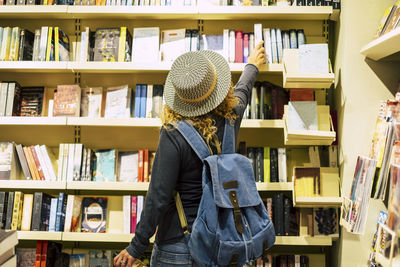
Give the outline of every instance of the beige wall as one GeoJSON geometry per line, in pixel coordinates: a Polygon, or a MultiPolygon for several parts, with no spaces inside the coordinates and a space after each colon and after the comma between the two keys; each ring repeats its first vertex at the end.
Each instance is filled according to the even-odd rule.
{"type": "MultiPolygon", "coordinates": [[[[337,77],[335,87],[335,99],[338,112],[338,131],[340,146],[340,157],[343,195],[348,196],[350,189],[356,160],[358,155],[369,155],[370,148],[380,100],[393,98],[400,72],[399,64],[384,62],[375,62],[368,60],[359,52],[362,47],[372,40],[384,10],[395,2],[395,0],[342,0],[342,8],[340,20],[335,26],[335,37],[336,41],[335,56],[335,73],[337,77]]],[[[347,267],[366,266],[367,260],[379,210],[384,205],[379,201],[371,201],[368,217],[366,233],[361,236],[350,234],[343,230],[339,246],[338,266],[347,267]]]]}

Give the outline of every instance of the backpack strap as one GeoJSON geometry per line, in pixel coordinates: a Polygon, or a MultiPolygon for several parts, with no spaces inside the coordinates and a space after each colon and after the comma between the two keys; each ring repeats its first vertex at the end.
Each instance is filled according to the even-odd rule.
{"type": "Polygon", "coordinates": [[[186,121],[179,121],[177,127],[178,130],[189,144],[191,147],[195,152],[199,158],[203,161],[203,159],[211,155],[210,151],[209,151],[208,147],[203,139],[200,135],[195,129],[195,128],[186,121]]]}
{"type": "Polygon", "coordinates": [[[224,136],[223,138],[222,149],[222,153],[224,154],[228,154],[235,153],[235,136],[234,127],[227,118],[226,120],[225,118],[224,136]]]}

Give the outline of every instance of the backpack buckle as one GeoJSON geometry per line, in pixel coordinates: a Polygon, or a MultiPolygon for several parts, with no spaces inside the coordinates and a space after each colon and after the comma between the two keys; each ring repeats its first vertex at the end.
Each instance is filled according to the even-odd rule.
{"type": "Polygon", "coordinates": [[[243,234],[243,230],[242,217],[240,208],[238,204],[237,196],[237,192],[233,190],[231,191],[229,191],[230,200],[234,208],[233,213],[234,211],[234,218],[236,230],[241,234],[243,234]]]}

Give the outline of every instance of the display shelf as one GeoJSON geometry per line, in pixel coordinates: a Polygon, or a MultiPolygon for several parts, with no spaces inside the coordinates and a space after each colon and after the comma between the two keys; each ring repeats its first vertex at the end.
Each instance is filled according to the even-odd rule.
{"type": "Polygon", "coordinates": [[[111,182],[106,182],[86,181],[73,181],[69,182],[68,181],[66,186],[67,190],[96,191],[110,191],[117,192],[119,191],[124,192],[129,191],[136,192],[140,191],[147,192],[149,186],[148,182],[111,182]]]}
{"type": "Polygon", "coordinates": [[[62,181],[52,181],[32,180],[0,180],[0,188],[3,189],[9,189],[18,191],[19,190],[37,190],[35,189],[42,190],[65,190],[66,188],[66,182],[62,181]]]}
{"type": "Polygon", "coordinates": [[[42,240],[61,241],[62,239],[62,232],[57,232],[39,231],[18,231],[17,234],[19,240],[42,240]]]}
{"type": "Polygon", "coordinates": [[[261,7],[257,6],[248,6],[244,7],[230,6],[214,6],[200,5],[198,9],[200,19],[215,20],[257,19],[280,20],[327,20],[333,12],[332,7],[326,6],[301,7],[293,6],[284,7],[274,6],[261,7]]]}
{"type": "Polygon", "coordinates": [[[88,19],[127,19],[165,19],[194,20],[198,20],[198,12],[196,6],[185,6],[181,7],[173,6],[125,6],[70,6],[68,9],[68,14],[71,18],[88,19]]]}
{"type": "Polygon", "coordinates": [[[67,68],[67,62],[55,62],[35,61],[0,61],[0,72],[9,72],[32,73],[54,73],[71,72],[67,68]]]}
{"type": "Polygon", "coordinates": [[[340,19],[340,10],[336,9],[333,9],[332,14],[331,14],[329,19],[333,21],[339,21],[340,19]]]}
{"type": "Polygon", "coordinates": [[[164,73],[168,72],[171,68],[172,63],[165,62],[149,63],[144,63],[122,62],[68,62],[68,69],[73,72],[88,73],[150,73],[164,73]]]}
{"type": "Polygon", "coordinates": [[[337,207],[341,206],[343,200],[342,197],[296,197],[294,202],[294,206],[297,207],[305,208],[320,207],[337,207]]]}
{"type": "Polygon", "coordinates": [[[312,236],[276,236],[276,240],[275,245],[282,245],[287,246],[285,245],[296,246],[331,246],[332,244],[332,237],[326,236],[310,237],[312,236]]]}
{"type": "Polygon", "coordinates": [[[282,129],[284,128],[284,124],[283,120],[259,120],[247,119],[243,119],[241,123],[241,128],[277,128],[282,129]]]}
{"type": "Polygon", "coordinates": [[[293,183],[289,182],[283,183],[285,182],[274,183],[270,183],[258,182],[257,184],[256,182],[257,188],[257,189],[259,192],[266,191],[292,191],[293,189],[293,183]]]}
{"type": "Polygon", "coordinates": [[[0,126],[11,125],[27,125],[46,126],[56,126],[67,125],[67,121],[66,117],[25,117],[13,116],[11,117],[0,117],[0,126]]]}
{"type": "MultiPolygon", "coordinates": [[[[283,71],[283,64],[264,64],[266,65],[262,65],[259,69],[259,73],[274,73],[281,74],[283,71]]],[[[231,72],[236,73],[242,72],[247,63],[229,63],[229,65],[231,72]]]]}
{"type": "Polygon", "coordinates": [[[161,123],[160,119],[156,118],[99,118],[77,117],[71,117],[67,119],[67,125],[76,126],[97,126],[120,127],[154,127],[161,128],[161,123]]]}
{"type": "Polygon", "coordinates": [[[2,5],[0,8],[0,18],[3,19],[44,19],[42,18],[51,19],[62,19],[73,18],[67,12],[68,6],[64,5],[54,5],[50,6],[38,5],[2,5]]]}
{"type": "MultiPolygon", "coordinates": [[[[361,54],[376,61],[395,54],[400,52],[400,45],[399,47],[400,39],[400,27],[397,28],[372,41],[361,49],[361,54]]],[[[396,58],[400,60],[400,57],[396,58]]]]}
{"type": "Polygon", "coordinates": [[[64,241],[81,242],[110,242],[117,243],[130,242],[134,235],[134,234],[109,233],[91,233],[71,232],[64,232],[62,235],[62,240],[64,241]]]}

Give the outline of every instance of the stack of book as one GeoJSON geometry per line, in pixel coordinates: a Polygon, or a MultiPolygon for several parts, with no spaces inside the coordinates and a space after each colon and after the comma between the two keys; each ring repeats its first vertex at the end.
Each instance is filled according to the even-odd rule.
{"type": "Polygon", "coordinates": [[[22,29],[18,27],[0,27],[0,61],[70,61],[70,42],[68,36],[58,27],[44,26],[40,29],[36,29],[33,33],[26,29],[22,29]]]}
{"type": "Polygon", "coordinates": [[[129,234],[130,233],[135,233],[136,226],[139,222],[141,218],[141,214],[143,210],[145,199],[144,195],[132,196],[128,195],[124,195],[123,198],[123,210],[124,214],[123,229],[123,233],[129,234]]]}
{"type": "Polygon", "coordinates": [[[15,231],[8,231],[0,230],[0,266],[8,267],[12,267],[17,266],[17,257],[15,254],[15,247],[18,243],[17,232],[15,231]]]}

